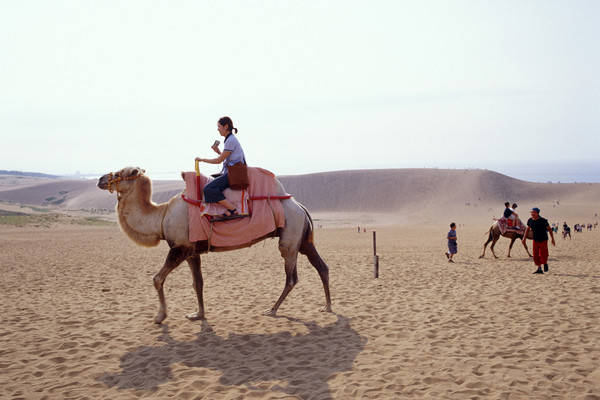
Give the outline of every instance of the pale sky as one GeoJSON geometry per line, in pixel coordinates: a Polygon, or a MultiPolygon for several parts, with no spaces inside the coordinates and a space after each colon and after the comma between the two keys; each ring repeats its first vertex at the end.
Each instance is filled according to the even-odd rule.
{"type": "MultiPolygon", "coordinates": [[[[596,1],[152,1],[0,1],[0,168],[61,174],[102,173],[131,165],[143,166],[151,176],[192,169],[194,156],[213,157],[210,145],[218,136],[215,123],[222,115],[232,116],[249,163],[283,175],[341,169],[415,167],[474,167],[496,169],[516,163],[571,162],[598,162],[600,123],[600,2],[596,1]]],[[[216,172],[218,166],[204,166],[206,172],[216,172]]]]}

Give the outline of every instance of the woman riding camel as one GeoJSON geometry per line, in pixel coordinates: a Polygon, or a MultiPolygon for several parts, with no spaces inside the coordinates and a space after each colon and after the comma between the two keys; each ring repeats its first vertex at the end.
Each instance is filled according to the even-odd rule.
{"type": "Polygon", "coordinates": [[[238,214],[237,210],[233,204],[227,200],[223,194],[224,190],[230,187],[227,168],[238,163],[246,164],[243,150],[237,138],[234,134],[239,131],[234,127],[231,118],[226,116],[219,119],[217,125],[219,134],[225,138],[223,152],[219,151],[217,141],[211,148],[219,155],[217,158],[207,159],[196,157],[196,161],[212,164],[218,164],[223,163],[223,168],[220,176],[212,181],[204,187],[204,201],[207,203],[217,203],[223,206],[227,209],[227,213],[224,214],[224,218],[238,218],[243,216],[238,214]]]}

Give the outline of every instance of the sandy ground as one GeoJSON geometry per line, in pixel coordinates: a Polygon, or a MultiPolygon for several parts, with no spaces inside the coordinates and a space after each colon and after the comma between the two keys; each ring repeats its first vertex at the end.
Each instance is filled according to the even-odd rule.
{"type": "Polygon", "coordinates": [[[446,223],[436,227],[384,227],[377,230],[381,268],[379,280],[372,277],[372,233],[357,234],[355,228],[317,230],[317,247],[330,268],[334,315],[318,312],[324,298],[318,275],[303,257],[299,263],[300,282],[282,306],[277,319],[260,315],[276,300],[284,284],[283,264],[273,239],[244,250],[203,256],[207,322],[190,322],[183,317],[197,308],[189,269],[183,264],[165,282],[169,316],[162,326],[152,324],[159,303],[151,281],[167,254],[166,243],[151,249],[135,246],[116,227],[55,226],[49,229],[0,227],[1,310],[0,345],[0,399],[76,399],[167,398],[190,399],[296,398],[309,399],[388,398],[600,399],[600,230],[575,234],[572,241],[557,240],[557,248],[551,248],[550,273],[540,276],[532,275],[534,268],[521,246],[515,246],[512,259],[505,258],[509,240],[501,239],[497,246],[499,259],[478,259],[486,225],[459,227],[459,251],[456,264],[448,264],[444,255],[446,223]]]}

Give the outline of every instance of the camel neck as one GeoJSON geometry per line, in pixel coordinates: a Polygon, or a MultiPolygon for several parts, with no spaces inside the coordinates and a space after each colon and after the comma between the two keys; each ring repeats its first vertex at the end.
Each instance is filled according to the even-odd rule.
{"type": "Polygon", "coordinates": [[[124,232],[133,240],[139,244],[147,246],[153,246],[157,244],[163,236],[162,229],[162,222],[164,211],[166,204],[155,205],[150,199],[151,191],[149,180],[138,179],[131,191],[120,196],[117,208],[118,212],[119,223],[124,232]]]}

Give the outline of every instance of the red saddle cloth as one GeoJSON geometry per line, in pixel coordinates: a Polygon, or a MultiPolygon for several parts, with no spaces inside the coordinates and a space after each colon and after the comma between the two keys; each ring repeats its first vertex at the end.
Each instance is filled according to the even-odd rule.
{"type": "MultiPolygon", "coordinates": [[[[196,172],[185,172],[184,177],[186,189],[183,195],[188,203],[188,214],[189,238],[191,242],[208,240],[211,247],[237,247],[248,243],[285,226],[285,216],[280,198],[288,198],[292,196],[282,196],[278,194],[278,186],[273,173],[264,169],[253,167],[248,167],[249,186],[247,190],[249,198],[250,216],[227,221],[211,222],[209,218],[203,214],[203,210],[197,197],[196,180],[196,172]]],[[[200,175],[200,194],[204,186],[212,180],[204,175],[200,175]]]]}
{"type": "Polygon", "coordinates": [[[503,234],[508,230],[516,232],[523,234],[525,230],[525,227],[520,219],[517,219],[516,223],[513,222],[513,220],[502,217],[496,221],[500,230],[501,234],[503,234]]]}

